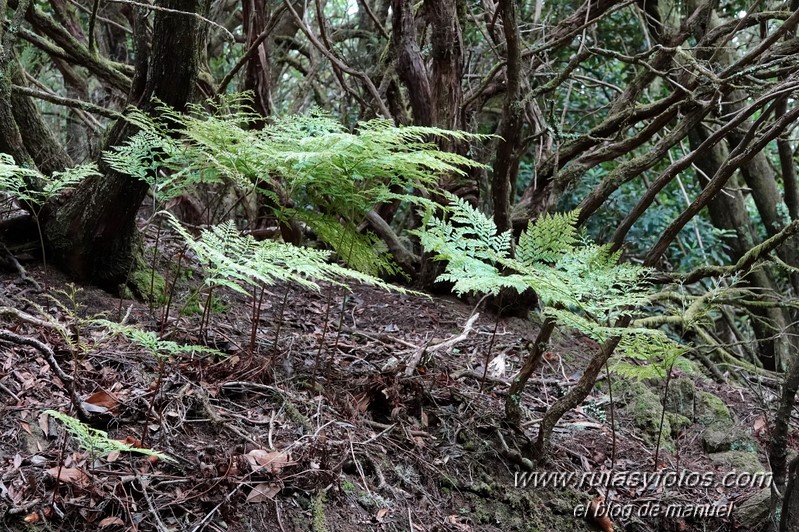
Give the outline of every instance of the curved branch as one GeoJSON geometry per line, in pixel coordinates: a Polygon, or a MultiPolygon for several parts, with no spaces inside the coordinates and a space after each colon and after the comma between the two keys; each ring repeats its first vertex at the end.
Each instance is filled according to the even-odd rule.
{"type": "Polygon", "coordinates": [[[339,69],[348,74],[361,80],[374,100],[379,109],[380,113],[386,118],[391,119],[391,114],[382,99],[377,89],[371,80],[365,73],[355,70],[337,57],[320,42],[296,11],[289,0],[283,0],[286,6],[292,14],[298,26],[316,48],[339,69]]]}

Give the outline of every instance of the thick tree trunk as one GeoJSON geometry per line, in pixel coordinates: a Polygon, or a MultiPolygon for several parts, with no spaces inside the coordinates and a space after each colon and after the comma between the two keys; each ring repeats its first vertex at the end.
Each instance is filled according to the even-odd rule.
{"type": "MultiPolygon", "coordinates": [[[[49,175],[55,171],[60,171],[72,165],[72,161],[63,146],[58,142],[45,122],[34,101],[30,97],[14,92],[11,96],[12,113],[24,144],[37,167],[42,173],[49,175]]],[[[18,65],[11,65],[13,71],[12,78],[15,85],[28,86],[21,69],[18,65]]]]}
{"type": "Polygon", "coordinates": [[[427,69],[416,36],[416,22],[413,10],[413,3],[409,0],[393,0],[392,4],[393,16],[393,46],[397,59],[397,71],[402,82],[408,89],[408,95],[415,125],[430,126],[435,123],[434,109],[431,85],[427,69]]]}
{"type": "MultiPolygon", "coordinates": [[[[271,115],[274,111],[272,102],[270,73],[271,69],[268,47],[271,41],[265,38],[257,47],[256,51],[247,63],[244,86],[245,90],[252,91],[255,110],[264,117],[271,115]]],[[[242,0],[242,15],[247,47],[248,51],[258,38],[271,22],[268,10],[268,0],[242,0]]]]}
{"type": "MultiPolygon", "coordinates": [[[[46,243],[49,256],[77,278],[113,288],[126,281],[136,255],[136,213],[147,191],[147,185],[135,178],[117,173],[101,163],[102,176],[85,180],[62,205],[48,205],[44,222],[46,243]]],[[[152,45],[147,62],[138,62],[136,75],[129,101],[147,112],[153,110],[155,98],[181,111],[191,99],[197,76],[198,47],[205,27],[194,14],[200,11],[201,2],[197,0],[161,0],[156,6],[181,12],[156,10],[154,16],[152,45]]],[[[107,146],[120,145],[136,131],[126,121],[120,121],[112,128],[107,146]]]]}

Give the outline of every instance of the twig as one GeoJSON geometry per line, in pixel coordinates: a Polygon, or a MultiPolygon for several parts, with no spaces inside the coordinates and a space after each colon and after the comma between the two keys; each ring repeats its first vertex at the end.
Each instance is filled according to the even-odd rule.
{"type": "MultiPolygon", "coordinates": [[[[374,428],[383,430],[384,432],[387,430],[391,430],[397,427],[397,424],[388,425],[370,420],[364,418],[363,423],[374,428]]],[[[427,432],[419,430],[409,430],[410,435],[417,436],[433,438],[433,436],[427,432]]],[[[372,440],[368,440],[362,443],[366,443],[372,440]]],[[[382,435],[382,433],[379,435],[378,436],[382,435]]]]}
{"type": "Polygon", "coordinates": [[[45,356],[46,361],[53,371],[62,381],[66,383],[69,390],[71,400],[73,405],[78,412],[80,417],[84,420],[90,419],[90,416],[84,407],[80,398],[75,388],[75,382],[74,378],[63,371],[56,360],[53,350],[47,345],[35,339],[21,336],[4,329],[0,329],[0,340],[4,340],[18,344],[33,347],[45,356]]]}
{"type": "Polygon", "coordinates": [[[461,342],[467,338],[472,329],[474,324],[481,314],[475,313],[469,318],[460,334],[445,341],[435,345],[420,349],[409,358],[405,372],[406,377],[412,375],[419,362],[424,354],[438,351],[444,349],[448,349],[456,344],[461,342]]]}
{"type": "Polygon", "coordinates": [[[27,272],[23,266],[19,262],[6,246],[5,244],[0,242],[0,247],[7,255],[9,259],[14,266],[20,276],[21,279],[30,283],[34,286],[37,291],[41,291],[42,289],[38,282],[34,279],[28,276],[27,272]]]}
{"type": "Polygon", "coordinates": [[[168,529],[161,519],[159,514],[154,505],[151,498],[147,492],[147,484],[149,484],[149,479],[143,476],[139,478],[139,483],[141,487],[141,492],[145,499],[150,510],[150,512],[153,516],[156,522],[159,532],[168,532],[168,529]]]}
{"type": "MultiPolygon", "coordinates": [[[[316,48],[341,71],[360,79],[364,84],[367,90],[374,99],[375,103],[378,107],[380,112],[385,118],[390,119],[392,116],[385,103],[380,96],[379,92],[371,80],[368,75],[351,67],[340,59],[319,40],[306,24],[288,0],[284,0],[284,3],[291,12],[298,26],[316,48]]],[[[359,97],[355,93],[354,96],[359,97]]]]}
{"type": "Polygon", "coordinates": [[[54,330],[66,338],[69,337],[69,331],[62,325],[54,321],[44,320],[31,315],[12,307],[0,306],[0,315],[9,315],[13,316],[19,320],[34,325],[54,330]]]}
{"type": "Polygon", "coordinates": [[[4,384],[0,383],[0,391],[3,391],[12,397],[18,402],[20,401],[20,398],[12,391],[7,387],[4,384]]]}

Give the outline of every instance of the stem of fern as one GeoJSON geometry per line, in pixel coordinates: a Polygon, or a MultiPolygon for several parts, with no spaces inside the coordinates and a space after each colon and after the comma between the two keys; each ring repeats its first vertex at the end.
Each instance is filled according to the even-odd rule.
{"type": "MultiPolygon", "coordinates": [[[[166,357],[154,353],[158,360],[158,373],[156,382],[148,410],[148,412],[155,412],[154,407],[155,402],[160,390],[162,383],[166,365],[166,357]]],[[[149,423],[147,416],[145,416],[142,432],[141,441],[143,447],[148,441],[147,437],[148,433],[147,431],[149,423]]]]}
{"type": "Polygon", "coordinates": [[[159,338],[163,338],[167,321],[170,313],[170,310],[177,281],[180,276],[180,268],[183,257],[188,246],[185,244],[178,257],[178,261],[174,277],[172,281],[166,303],[162,310],[160,325],[159,338]]]}
{"type": "Polygon", "coordinates": [[[45,248],[44,239],[39,219],[38,215],[33,214],[33,218],[35,222],[40,242],[40,247],[42,254],[42,261],[44,272],[46,275],[47,273],[46,253],[45,248]]]}
{"type": "Polygon", "coordinates": [[[610,418],[612,439],[611,456],[611,471],[615,470],[615,465],[617,442],[617,438],[615,422],[615,404],[613,398],[613,387],[608,362],[605,362],[605,367],[608,383],[608,391],[610,406],[610,418]]]}
{"type": "MultiPolygon", "coordinates": [[[[329,380],[334,359],[335,349],[337,348],[338,342],[343,324],[343,319],[347,298],[346,293],[343,297],[334,345],[330,352],[326,369],[326,378],[329,380]]],[[[353,236],[351,240],[345,261],[348,264],[351,258],[355,242],[355,237],[353,236]]],[[[344,236],[346,233],[342,231],[340,239],[340,244],[343,243],[344,236]]],[[[350,220],[354,218],[354,209],[353,209],[350,220]]],[[[331,302],[328,298],[328,308],[331,302]]]]}
{"type": "Polygon", "coordinates": [[[488,368],[491,358],[491,354],[492,354],[501,313],[502,309],[502,295],[500,295],[499,304],[498,303],[499,310],[497,313],[495,322],[489,346],[486,352],[484,363],[484,369],[480,385],[480,392],[481,394],[484,390],[488,368]]]}
{"type": "Polygon", "coordinates": [[[330,354],[328,358],[328,363],[326,369],[326,377],[329,381],[333,364],[335,351],[336,351],[341,332],[343,325],[343,321],[345,308],[347,300],[347,294],[345,293],[343,297],[341,307],[334,345],[330,350],[330,354]]]}
{"type": "Polygon", "coordinates": [[[323,330],[318,349],[315,357],[313,374],[312,375],[312,385],[316,385],[320,358],[323,347],[325,343],[325,339],[328,327],[328,323],[331,303],[332,298],[333,286],[328,286],[328,294],[325,312],[323,330]]]}
{"type": "Polygon", "coordinates": [[[264,287],[260,287],[260,296],[258,296],[258,286],[253,286],[251,321],[251,327],[249,351],[249,362],[253,360],[255,351],[255,347],[257,336],[258,323],[259,323],[262,305],[264,295],[266,291],[264,287]]]}
{"type": "Polygon", "coordinates": [[[277,323],[273,344],[272,355],[272,360],[276,356],[278,349],[278,343],[281,330],[283,324],[285,305],[286,307],[287,300],[291,291],[291,287],[292,286],[288,285],[285,290],[283,299],[281,304],[278,322],[277,323]]]}
{"type": "Polygon", "coordinates": [[[156,265],[158,257],[161,232],[161,221],[160,216],[157,225],[157,229],[154,249],[153,252],[153,259],[151,267],[150,289],[149,294],[149,306],[150,314],[153,315],[154,309],[154,284],[156,265]]]}
{"type": "Polygon", "coordinates": [[[654,459],[653,471],[658,471],[658,464],[660,447],[662,436],[663,428],[665,420],[667,396],[670,382],[672,377],[674,364],[672,363],[669,367],[666,376],[664,391],[663,402],[662,406],[655,452],[654,459]]]}
{"type": "Polygon", "coordinates": [[[212,299],[213,290],[214,286],[210,285],[206,299],[206,303],[201,317],[200,328],[200,334],[207,343],[207,330],[210,324],[210,320],[212,299]]]}

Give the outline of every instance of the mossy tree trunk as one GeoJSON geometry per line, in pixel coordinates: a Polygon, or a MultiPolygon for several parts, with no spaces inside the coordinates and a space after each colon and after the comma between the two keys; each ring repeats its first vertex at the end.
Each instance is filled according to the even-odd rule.
{"type": "MultiPolygon", "coordinates": [[[[137,253],[137,239],[136,214],[147,192],[148,186],[138,179],[115,172],[100,161],[101,175],[87,179],[67,198],[59,204],[48,205],[45,211],[44,230],[49,257],[78,279],[91,281],[102,286],[113,287],[125,282],[137,253]]],[[[149,30],[140,15],[137,27],[137,66],[128,102],[146,111],[152,111],[158,100],[181,111],[192,98],[198,71],[198,51],[205,25],[196,15],[202,11],[203,3],[197,0],[162,0],[156,3],[152,28],[152,47],[143,46],[143,34],[149,30]]],[[[121,144],[135,132],[135,127],[120,119],[110,131],[106,148],[121,144]]]]}

